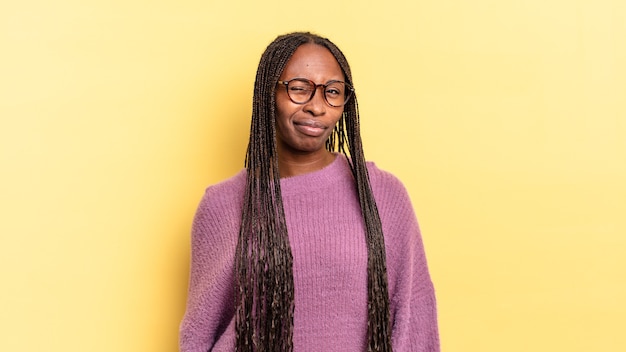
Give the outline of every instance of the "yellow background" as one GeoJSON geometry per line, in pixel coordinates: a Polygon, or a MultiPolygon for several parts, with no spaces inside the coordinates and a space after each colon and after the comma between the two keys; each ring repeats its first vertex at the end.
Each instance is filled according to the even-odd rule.
{"type": "Polygon", "coordinates": [[[26,0],[0,3],[0,24],[0,351],[176,351],[178,325],[185,306],[190,221],[205,187],[235,173],[243,166],[256,65],[265,46],[279,33],[308,29],[330,37],[343,49],[352,64],[361,110],[366,156],[405,181],[420,220],[439,303],[443,351],[626,351],[626,2],[620,0],[324,1],[268,1],[26,0]]]}

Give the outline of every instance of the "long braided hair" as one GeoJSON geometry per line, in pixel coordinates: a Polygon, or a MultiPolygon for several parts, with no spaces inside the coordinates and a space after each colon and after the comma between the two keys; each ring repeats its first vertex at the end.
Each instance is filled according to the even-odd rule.
{"type": "MultiPolygon", "coordinates": [[[[247,177],[242,219],[236,255],[236,352],[262,352],[293,351],[294,280],[293,275],[293,259],[288,236],[281,194],[276,141],[275,113],[275,93],[278,79],[295,50],[302,44],[313,43],[327,48],[337,60],[349,84],[353,85],[350,68],[344,54],[329,40],[310,33],[298,32],[279,36],[267,47],[260,60],[254,86],[253,109],[249,143],[246,158],[247,177]]],[[[355,182],[365,226],[368,255],[368,351],[391,352],[391,330],[385,249],[381,222],[371,188],[365,162],[360,134],[357,100],[355,94],[344,106],[344,111],[326,145],[327,150],[342,153],[347,156],[355,182]]]]}

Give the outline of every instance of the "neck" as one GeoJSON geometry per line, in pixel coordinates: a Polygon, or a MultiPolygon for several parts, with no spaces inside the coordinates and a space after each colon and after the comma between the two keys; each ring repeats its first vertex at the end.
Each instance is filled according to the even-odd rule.
{"type": "Polygon", "coordinates": [[[280,173],[280,178],[290,177],[304,174],[319,170],[331,164],[335,159],[336,155],[335,155],[325,150],[323,152],[311,154],[293,155],[285,156],[281,157],[280,152],[278,160],[280,173]]]}

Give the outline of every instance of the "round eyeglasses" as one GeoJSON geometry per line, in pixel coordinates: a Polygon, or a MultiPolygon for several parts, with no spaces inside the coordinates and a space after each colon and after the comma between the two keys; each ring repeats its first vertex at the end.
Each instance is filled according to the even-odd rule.
{"type": "Polygon", "coordinates": [[[330,81],[325,84],[316,84],[312,81],[304,78],[296,78],[286,81],[278,81],[277,83],[285,86],[288,95],[291,101],[297,104],[305,104],[312,100],[318,88],[322,86],[324,94],[324,99],[326,103],[333,107],[341,107],[346,103],[353,94],[354,90],[349,84],[342,81],[334,80],[330,81]]]}

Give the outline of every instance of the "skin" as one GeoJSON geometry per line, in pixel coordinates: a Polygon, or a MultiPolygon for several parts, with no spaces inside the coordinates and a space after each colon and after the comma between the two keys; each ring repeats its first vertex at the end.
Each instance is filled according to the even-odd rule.
{"type": "MultiPolygon", "coordinates": [[[[277,114],[276,119],[278,156],[280,177],[290,177],[322,169],[333,161],[336,156],[325,149],[325,143],[343,112],[343,107],[332,107],[324,100],[322,88],[318,88],[312,100],[305,104],[296,104],[290,100],[285,89],[281,85],[276,92],[276,100],[277,114]]],[[[294,52],[279,79],[286,81],[295,78],[307,78],[318,84],[322,84],[332,80],[345,80],[344,75],[338,63],[330,51],[324,47],[314,44],[303,44],[294,52]]]]}

